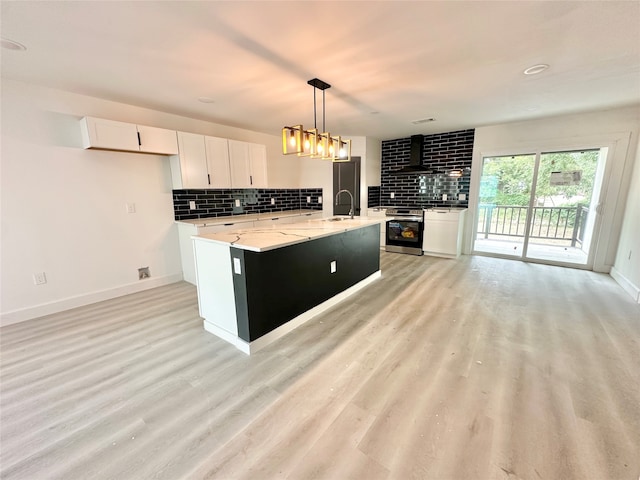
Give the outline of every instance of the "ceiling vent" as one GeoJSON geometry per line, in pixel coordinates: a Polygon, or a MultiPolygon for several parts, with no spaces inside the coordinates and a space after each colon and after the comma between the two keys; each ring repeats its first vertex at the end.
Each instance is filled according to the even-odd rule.
{"type": "Polygon", "coordinates": [[[421,119],[412,121],[411,123],[415,125],[424,124],[422,123],[427,123],[435,121],[435,118],[424,118],[426,119],[421,119]]]}

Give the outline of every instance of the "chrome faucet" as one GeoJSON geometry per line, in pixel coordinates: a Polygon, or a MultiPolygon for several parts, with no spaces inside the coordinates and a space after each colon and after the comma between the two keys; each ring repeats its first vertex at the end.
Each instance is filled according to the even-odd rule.
{"type": "Polygon", "coordinates": [[[349,190],[344,189],[337,192],[335,199],[335,204],[337,207],[338,203],[339,195],[344,192],[348,193],[350,197],[351,203],[351,207],[349,213],[351,219],[355,218],[354,217],[354,198],[352,194],[349,190]]]}

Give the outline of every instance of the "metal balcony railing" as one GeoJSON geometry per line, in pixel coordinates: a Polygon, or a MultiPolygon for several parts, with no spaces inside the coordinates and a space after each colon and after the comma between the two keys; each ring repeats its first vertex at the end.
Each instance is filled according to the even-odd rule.
{"type": "MultiPolygon", "coordinates": [[[[582,245],[584,238],[584,232],[589,209],[581,204],[571,207],[533,207],[531,223],[530,238],[561,240],[567,240],[571,242],[571,246],[582,245]]],[[[527,206],[508,206],[488,204],[479,205],[478,234],[483,235],[485,239],[492,235],[523,237],[526,230],[527,206]]]]}

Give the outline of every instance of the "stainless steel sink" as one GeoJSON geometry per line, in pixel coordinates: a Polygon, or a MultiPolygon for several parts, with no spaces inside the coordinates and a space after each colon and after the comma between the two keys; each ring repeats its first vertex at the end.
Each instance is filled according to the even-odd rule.
{"type": "Polygon", "coordinates": [[[351,219],[348,217],[332,217],[325,220],[326,221],[333,222],[337,221],[341,221],[351,219]]]}

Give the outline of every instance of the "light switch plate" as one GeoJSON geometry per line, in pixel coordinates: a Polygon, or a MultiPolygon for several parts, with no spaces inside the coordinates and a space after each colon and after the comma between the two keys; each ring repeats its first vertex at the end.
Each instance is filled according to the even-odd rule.
{"type": "Polygon", "coordinates": [[[235,257],[233,257],[233,261],[234,273],[238,275],[241,275],[241,263],[239,258],[235,257]]]}
{"type": "Polygon", "coordinates": [[[318,198],[318,203],[321,204],[323,203],[323,198],[324,197],[320,196],[318,198]]]}
{"type": "Polygon", "coordinates": [[[331,261],[330,266],[330,273],[335,273],[337,270],[337,262],[335,261],[331,261]]]}
{"type": "Polygon", "coordinates": [[[135,203],[127,203],[126,205],[126,209],[127,213],[132,214],[136,213],[136,208],[135,203]]]}
{"type": "Polygon", "coordinates": [[[192,210],[196,209],[196,202],[192,200],[193,201],[189,201],[189,209],[192,210]]]}
{"type": "Polygon", "coordinates": [[[276,199],[272,198],[270,199],[271,205],[275,205],[275,200],[276,199]]]}
{"type": "Polygon", "coordinates": [[[311,196],[307,196],[307,203],[311,203],[311,196]]]}
{"type": "Polygon", "coordinates": [[[393,192],[390,193],[390,198],[393,199],[395,198],[395,193],[393,192]]]}
{"type": "Polygon", "coordinates": [[[238,199],[236,199],[234,203],[235,203],[235,207],[239,207],[241,206],[240,204],[240,200],[238,199]]]}
{"type": "Polygon", "coordinates": [[[462,201],[466,200],[466,194],[462,193],[461,192],[458,196],[458,198],[461,202],[462,201]]]}
{"type": "Polygon", "coordinates": [[[442,194],[442,200],[445,201],[448,199],[448,195],[446,194],[442,194]]]}

